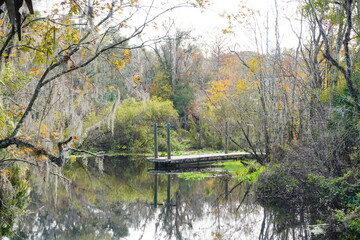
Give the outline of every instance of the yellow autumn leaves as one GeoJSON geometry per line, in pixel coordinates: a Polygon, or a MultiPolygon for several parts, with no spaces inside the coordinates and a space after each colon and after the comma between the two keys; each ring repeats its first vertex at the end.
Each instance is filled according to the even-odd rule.
{"type": "Polygon", "coordinates": [[[24,111],[26,108],[26,106],[22,105],[20,106],[8,107],[6,113],[9,118],[12,119],[19,117],[21,117],[22,116],[24,111]]]}
{"type": "MultiPolygon", "coordinates": [[[[113,70],[120,70],[124,68],[125,66],[125,64],[129,64],[132,56],[131,54],[131,50],[127,49],[124,49],[119,56],[113,52],[110,55],[110,63],[114,65],[113,70]]],[[[133,74],[134,75],[132,75],[135,85],[132,87],[137,88],[139,83],[141,82],[141,78],[139,74],[133,74]]]]}
{"type": "Polygon", "coordinates": [[[0,177],[1,175],[4,176],[9,179],[13,173],[14,172],[7,168],[5,169],[0,169],[0,177]]]}
{"type": "Polygon", "coordinates": [[[125,65],[126,64],[130,62],[131,56],[131,51],[128,49],[124,49],[126,50],[123,50],[120,56],[116,55],[113,51],[110,55],[110,63],[114,65],[114,70],[123,69],[125,65]]]}
{"type": "Polygon", "coordinates": [[[207,90],[210,99],[209,100],[214,103],[219,101],[223,98],[224,98],[236,95],[242,92],[243,91],[254,87],[254,83],[252,83],[245,79],[241,79],[233,81],[229,79],[222,79],[211,83],[211,86],[209,90],[207,90]]]}

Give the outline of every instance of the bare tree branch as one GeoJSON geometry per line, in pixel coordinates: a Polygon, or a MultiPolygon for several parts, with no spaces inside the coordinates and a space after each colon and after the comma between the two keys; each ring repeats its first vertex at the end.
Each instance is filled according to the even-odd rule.
{"type": "Polygon", "coordinates": [[[350,96],[354,102],[357,114],[360,114],[360,104],[359,100],[358,93],[353,84],[352,75],[352,65],[350,53],[349,44],[351,39],[352,23],[352,8],[353,0],[345,0],[345,3],[339,4],[345,8],[346,18],[346,28],[345,35],[343,41],[344,50],[345,54],[346,68],[340,65],[340,63],[333,57],[331,52],[329,40],[327,35],[324,29],[323,24],[319,19],[317,12],[311,0],[309,0],[309,5],[310,5],[321,34],[324,41],[325,46],[325,50],[324,57],[330,61],[344,76],[346,81],[350,96]]]}
{"type": "Polygon", "coordinates": [[[15,45],[11,45],[5,48],[7,49],[4,50],[10,50],[8,49],[19,47],[23,47],[35,50],[35,51],[44,52],[44,51],[34,47],[27,45],[22,44],[19,44],[15,45]]]}
{"type": "Polygon", "coordinates": [[[76,152],[85,153],[96,157],[100,157],[104,155],[99,155],[105,153],[101,151],[101,152],[94,153],[89,151],[77,149],[75,148],[67,148],[63,150],[66,151],[72,151],[76,152]]]}
{"type": "Polygon", "coordinates": [[[0,140],[0,148],[5,148],[12,145],[16,145],[18,147],[22,147],[32,149],[35,154],[37,155],[41,155],[45,156],[52,162],[61,167],[65,162],[64,147],[62,147],[72,140],[72,137],[64,141],[57,144],[58,145],[59,153],[59,157],[57,157],[53,155],[44,149],[42,148],[37,147],[30,143],[24,141],[18,138],[16,138],[10,137],[3,140],[0,140]]]}
{"type": "Polygon", "coordinates": [[[10,33],[4,43],[2,48],[0,50],[0,58],[2,57],[4,52],[12,39],[15,34],[15,31],[13,27],[10,33]]]}

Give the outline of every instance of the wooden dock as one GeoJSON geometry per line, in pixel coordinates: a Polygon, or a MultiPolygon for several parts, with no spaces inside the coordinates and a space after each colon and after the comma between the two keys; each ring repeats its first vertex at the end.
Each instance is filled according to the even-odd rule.
{"type": "Polygon", "coordinates": [[[243,159],[253,159],[253,155],[249,153],[243,152],[239,152],[237,153],[225,153],[207,154],[191,155],[171,156],[171,159],[168,159],[168,157],[162,157],[154,158],[156,157],[147,158],[148,161],[151,162],[158,164],[170,165],[177,164],[186,164],[207,163],[230,160],[243,159]]]}

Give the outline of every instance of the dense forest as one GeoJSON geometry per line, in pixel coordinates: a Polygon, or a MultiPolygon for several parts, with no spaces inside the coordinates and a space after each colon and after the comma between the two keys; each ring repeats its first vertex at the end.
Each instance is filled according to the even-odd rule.
{"type": "MultiPolygon", "coordinates": [[[[312,209],[314,221],[330,224],[328,231],[329,239],[359,239],[360,233],[360,145],[360,71],[359,33],[360,29],[360,0],[294,0],[297,6],[297,17],[288,21],[299,27],[291,33],[298,38],[293,48],[283,48],[281,40],[280,8],[275,0],[272,27],[263,26],[261,37],[265,44],[259,39],[258,26],[254,26],[254,50],[239,50],[241,42],[232,35],[236,28],[250,27],[249,21],[260,16],[242,1],[236,14],[221,14],[228,22],[228,26],[212,36],[212,44],[200,44],[194,32],[184,26],[177,26],[175,20],[162,20],[162,16],[183,8],[207,9],[212,3],[200,0],[165,3],[136,0],[112,1],[64,0],[51,4],[52,10],[38,12],[42,1],[30,0],[1,0],[0,31],[0,235],[11,236],[17,216],[24,213],[32,187],[27,177],[38,168],[47,170],[39,173],[63,177],[60,169],[69,168],[76,160],[76,155],[85,153],[98,156],[102,152],[109,154],[129,153],[151,154],[153,147],[152,125],[171,123],[171,144],[174,151],[204,150],[209,151],[222,150],[228,140],[230,151],[245,151],[251,153],[258,164],[267,168],[258,178],[256,190],[258,201],[265,205],[287,206],[312,209]],[[158,31],[158,37],[146,37],[145,31],[158,31]],[[268,35],[274,36],[270,45],[268,35]]],[[[166,151],[165,132],[158,145],[161,151],[166,151]]]]}

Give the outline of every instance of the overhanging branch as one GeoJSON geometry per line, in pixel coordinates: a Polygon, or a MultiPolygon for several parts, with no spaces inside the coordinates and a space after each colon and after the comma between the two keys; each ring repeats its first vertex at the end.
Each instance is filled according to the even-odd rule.
{"type": "Polygon", "coordinates": [[[70,138],[64,141],[57,144],[59,152],[59,156],[58,157],[50,153],[44,149],[39,147],[37,147],[32,144],[28,142],[26,142],[18,138],[8,138],[1,140],[0,141],[0,148],[4,148],[8,147],[12,145],[16,145],[19,149],[21,147],[31,149],[34,153],[36,155],[42,155],[46,157],[52,162],[56,164],[56,165],[60,167],[64,165],[65,161],[64,146],[72,140],[72,136],[70,138]]]}

